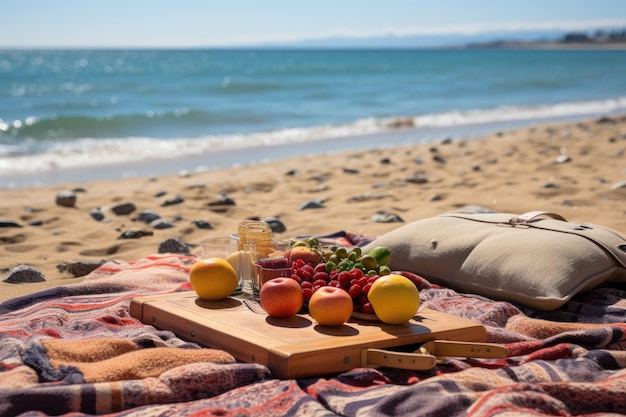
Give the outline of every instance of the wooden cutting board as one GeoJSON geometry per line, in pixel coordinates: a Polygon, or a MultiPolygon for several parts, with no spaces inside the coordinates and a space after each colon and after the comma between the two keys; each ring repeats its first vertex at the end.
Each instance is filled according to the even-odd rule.
{"type": "Polygon", "coordinates": [[[255,301],[244,297],[232,297],[218,301],[205,301],[198,298],[194,292],[182,292],[172,294],[139,297],[132,300],[130,308],[131,316],[160,329],[171,331],[183,339],[195,342],[203,346],[225,350],[242,362],[263,364],[270,369],[274,377],[287,379],[323,376],[339,373],[367,365],[363,361],[363,353],[370,349],[385,349],[420,343],[435,339],[474,342],[485,342],[487,330],[479,323],[440,312],[424,309],[407,323],[400,325],[390,325],[377,321],[353,319],[338,327],[319,326],[308,314],[301,314],[285,319],[270,318],[255,301]]]}

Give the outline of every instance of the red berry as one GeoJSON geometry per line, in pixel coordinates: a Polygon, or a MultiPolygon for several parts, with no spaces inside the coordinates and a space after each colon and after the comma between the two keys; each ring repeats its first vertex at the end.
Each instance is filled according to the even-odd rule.
{"type": "Polygon", "coordinates": [[[378,275],[374,275],[374,276],[368,278],[368,282],[371,284],[376,281],[379,277],[378,275]]]}
{"type": "Polygon", "coordinates": [[[372,284],[368,282],[362,287],[362,291],[364,295],[367,295],[372,285],[372,284]]]}
{"type": "Polygon", "coordinates": [[[354,299],[358,297],[362,294],[361,288],[359,285],[355,284],[351,286],[350,285],[349,291],[348,291],[351,297],[354,299]]]}
{"type": "Polygon", "coordinates": [[[375,313],[372,305],[368,302],[361,307],[363,313],[369,314],[373,314],[375,313]]]}
{"type": "Polygon", "coordinates": [[[363,272],[359,269],[357,268],[355,268],[349,271],[349,272],[352,278],[354,279],[358,279],[362,277],[363,276],[363,272]]]}
{"type": "Polygon", "coordinates": [[[322,272],[326,273],[326,264],[324,263],[320,263],[315,266],[314,271],[315,273],[322,272]]]}
{"type": "Polygon", "coordinates": [[[301,284],[301,285],[303,289],[306,288],[311,288],[311,289],[313,288],[313,284],[311,282],[307,281],[303,281],[301,284]]]}
{"type": "Polygon", "coordinates": [[[324,271],[325,272],[315,272],[312,278],[313,280],[314,281],[319,280],[323,280],[326,282],[328,282],[330,278],[329,274],[324,271]]]}
{"type": "Polygon", "coordinates": [[[312,265],[306,264],[297,270],[300,277],[307,280],[311,280],[313,276],[314,273],[312,265]]]}
{"type": "Polygon", "coordinates": [[[342,288],[347,289],[351,288],[350,287],[351,279],[350,273],[346,271],[343,271],[338,274],[338,279],[340,283],[342,288]]]}
{"type": "Polygon", "coordinates": [[[339,281],[335,279],[331,279],[328,283],[329,287],[330,286],[341,288],[341,285],[339,281]]]}
{"type": "Polygon", "coordinates": [[[303,288],[303,297],[304,301],[308,302],[313,294],[314,292],[315,291],[311,288],[303,288]]]}
{"type": "Polygon", "coordinates": [[[321,279],[319,280],[317,280],[313,281],[313,286],[315,287],[319,287],[326,286],[327,282],[325,280],[321,279]]]}
{"type": "Polygon", "coordinates": [[[296,281],[300,284],[302,285],[302,280],[297,274],[293,273],[290,277],[296,281]]]}
{"type": "Polygon", "coordinates": [[[366,304],[367,303],[369,303],[369,299],[364,295],[360,295],[357,300],[355,300],[358,304],[362,306],[366,304]]]}

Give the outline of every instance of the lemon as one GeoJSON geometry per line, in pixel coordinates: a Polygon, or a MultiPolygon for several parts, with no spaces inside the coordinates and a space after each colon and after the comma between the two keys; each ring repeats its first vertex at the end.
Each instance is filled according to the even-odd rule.
{"type": "Polygon", "coordinates": [[[420,303],[420,299],[419,292],[413,282],[404,276],[396,274],[390,274],[377,278],[372,285],[367,295],[377,317],[382,321],[389,324],[402,324],[414,317],[418,310],[420,303]]]}
{"type": "Polygon", "coordinates": [[[233,267],[227,260],[220,258],[207,258],[199,260],[192,265],[189,274],[189,278],[193,289],[199,297],[205,300],[221,300],[231,295],[237,287],[238,283],[238,276],[233,267]]]}
{"type": "Polygon", "coordinates": [[[231,265],[236,272],[240,271],[241,269],[240,262],[241,264],[241,260],[242,256],[246,253],[243,251],[235,251],[226,257],[226,261],[231,264],[231,265]]]}

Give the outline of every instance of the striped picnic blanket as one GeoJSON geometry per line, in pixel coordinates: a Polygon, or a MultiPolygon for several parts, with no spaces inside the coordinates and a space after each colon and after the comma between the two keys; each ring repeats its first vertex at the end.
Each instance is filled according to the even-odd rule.
{"type": "MultiPolygon", "coordinates": [[[[226,352],[201,347],[134,319],[129,314],[130,301],[137,296],[190,290],[187,271],[196,259],[191,255],[159,254],[128,262],[108,262],[93,272],[80,284],[58,287],[0,303],[0,416],[103,415],[128,416],[198,415],[245,416],[422,416],[567,415],[626,414],[626,287],[602,287],[579,295],[558,311],[539,312],[469,294],[461,294],[418,278],[421,299],[430,308],[477,321],[486,326],[489,342],[505,344],[510,356],[500,360],[447,358],[430,371],[412,371],[384,368],[359,368],[328,378],[283,380],[274,378],[263,365],[238,363],[226,352]]],[[[347,233],[332,237],[344,244],[355,243],[347,233]]]]}

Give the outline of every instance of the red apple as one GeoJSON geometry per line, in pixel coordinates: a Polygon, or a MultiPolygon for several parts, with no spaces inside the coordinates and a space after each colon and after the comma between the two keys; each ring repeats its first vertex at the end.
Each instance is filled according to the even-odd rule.
{"type": "Polygon", "coordinates": [[[314,292],[309,301],[308,306],[309,312],[312,318],[316,320],[320,325],[327,326],[339,326],[345,323],[351,317],[353,310],[353,301],[348,292],[341,288],[330,286],[323,286],[314,292]]]}
{"type": "Polygon", "coordinates": [[[285,252],[284,257],[288,259],[291,264],[298,259],[302,259],[306,263],[313,265],[316,265],[320,259],[320,255],[315,251],[308,247],[304,246],[295,246],[285,252]]]}
{"type": "Polygon", "coordinates": [[[262,285],[259,295],[261,307],[272,317],[289,317],[296,314],[301,308],[303,304],[303,298],[302,289],[299,283],[290,277],[277,277],[269,280],[262,285]]]}

